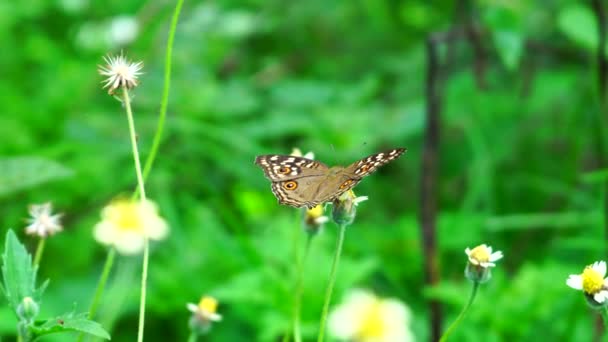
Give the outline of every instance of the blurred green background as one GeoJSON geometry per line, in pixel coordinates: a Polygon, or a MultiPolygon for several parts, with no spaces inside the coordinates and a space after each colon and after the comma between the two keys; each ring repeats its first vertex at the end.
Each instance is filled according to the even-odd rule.
{"type": "MultiPolygon", "coordinates": [[[[293,147],[315,152],[317,158],[330,165],[343,165],[380,150],[404,145],[409,152],[361,183],[356,191],[371,198],[359,206],[356,222],[348,229],[333,303],[352,287],[370,288],[382,296],[399,298],[413,310],[412,329],[420,341],[429,340],[427,299],[438,298],[444,310],[444,326],[453,321],[466,299],[471,285],[464,279],[465,249],[485,242],[506,254],[453,338],[462,341],[589,341],[598,336],[597,320],[580,294],[565,286],[567,276],[606,256],[602,208],[605,173],[601,173],[601,135],[603,131],[596,85],[597,22],[591,5],[577,1],[483,1],[468,3],[413,1],[341,1],[221,0],[185,2],[174,45],[172,85],[164,140],[147,185],[148,196],[156,201],[172,229],[169,238],[152,246],[146,321],[146,341],[185,340],[188,335],[186,302],[197,302],[204,293],[218,297],[223,318],[207,337],[208,341],[278,341],[289,327],[294,281],[294,235],[301,234],[300,211],[278,205],[261,170],[252,163],[257,154],[289,153],[293,147]],[[463,18],[473,20],[482,32],[480,41],[485,53],[484,90],[478,87],[474,66],[476,57],[470,42],[462,38],[441,49],[441,63],[450,63],[442,77],[443,98],[438,183],[438,233],[441,285],[432,289],[424,286],[423,255],[418,219],[425,108],[426,37],[462,24],[463,18]]],[[[174,4],[168,1],[29,0],[0,2],[0,75],[0,154],[0,234],[13,227],[32,253],[37,240],[23,235],[28,204],[52,201],[57,211],[64,213],[64,232],[48,240],[39,278],[50,278],[40,319],[72,310],[87,311],[107,250],[92,239],[92,228],[99,219],[101,208],[116,196],[131,193],[136,184],[125,115],[118,102],[102,90],[97,68],[106,53],[124,51],[129,58],[145,64],[140,86],[134,90],[133,106],[142,156],[146,157],[155,131],[162,85],[167,33],[174,4]]],[[[136,333],[141,257],[118,257],[98,318],[116,341],[134,341],[136,333]]],[[[331,222],[313,243],[306,270],[303,315],[303,336],[312,341],[316,336],[337,230],[331,222]]],[[[5,305],[0,311],[0,337],[13,340],[16,320],[5,305]]],[[[71,340],[65,334],[43,340],[71,340]]]]}

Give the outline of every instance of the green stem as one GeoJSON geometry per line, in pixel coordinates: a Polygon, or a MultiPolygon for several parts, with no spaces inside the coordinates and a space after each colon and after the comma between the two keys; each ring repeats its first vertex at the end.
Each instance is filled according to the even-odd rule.
{"type": "Polygon", "coordinates": [[[301,335],[300,319],[301,311],[301,304],[303,289],[303,266],[307,258],[312,238],[312,234],[307,234],[307,238],[305,247],[304,254],[301,258],[298,258],[297,273],[296,287],[294,305],[294,326],[293,330],[294,334],[294,342],[302,342],[301,335]]]}
{"type": "Polygon", "coordinates": [[[604,306],[601,310],[600,312],[604,323],[605,328],[607,328],[608,330],[608,307],[604,306]]]}
{"type": "MultiPolygon", "coordinates": [[[[103,268],[102,273],[98,282],[96,290],[87,315],[88,319],[93,319],[95,315],[105,288],[110,272],[113,266],[114,261],[116,252],[112,246],[108,251],[105,263],[103,268]]],[[[81,342],[84,338],[84,333],[80,333],[78,337],[77,342],[81,342]]]]}
{"type": "Polygon", "coordinates": [[[449,336],[462,320],[473,302],[480,284],[479,282],[473,282],[473,286],[472,289],[471,294],[467,303],[462,310],[457,318],[449,327],[440,339],[440,342],[442,342],[447,341],[447,340],[449,336]]]}
{"type": "Polygon", "coordinates": [[[129,132],[133,155],[136,174],[138,185],[139,194],[142,201],[146,200],[146,195],[145,191],[143,178],[140,161],[135,128],[128,90],[125,86],[122,90],[123,96],[123,103],[125,107],[126,111],[129,128],[129,132]]]}
{"type": "Polygon", "coordinates": [[[346,228],[347,224],[339,224],[339,237],[337,241],[335,254],[331,270],[329,283],[326,292],[325,299],[320,325],[320,329],[318,337],[317,342],[324,342],[324,332],[326,324],[329,306],[331,299],[333,289],[335,282],[337,270],[341,254],[345,233],[346,228]]]}
{"type": "Polygon", "coordinates": [[[110,272],[113,266],[114,261],[116,252],[112,246],[108,251],[108,252],[104,266],[95,292],[94,297],[89,309],[88,318],[93,319],[95,315],[105,288],[110,272]]]}
{"type": "MultiPolygon", "coordinates": [[[[133,156],[139,191],[140,199],[142,202],[146,200],[146,196],[138,149],[134,121],[130,103],[130,99],[127,88],[123,86],[123,101],[127,114],[128,123],[133,156]]],[[[146,290],[148,267],[149,245],[148,239],[144,235],[144,250],[142,270],[139,316],[138,329],[138,342],[143,342],[143,336],[145,317],[146,290]]]]}
{"type": "MultiPolygon", "coordinates": [[[[146,181],[150,172],[158,151],[163,133],[165,123],[169,97],[171,76],[172,54],[176,29],[179,17],[184,0],[177,0],[177,2],[170,25],[167,44],[165,60],[165,65],[163,90],[161,98],[159,117],[155,134],[150,152],[146,160],[143,172],[143,177],[146,181]]],[[[139,190],[135,189],[134,198],[137,196],[139,190]]]]}
{"type": "Polygon", "coordinates": [[[189,336],[187,341],[190,342],[196,342],[198,339],[197,334],[193,331],[192,330],[189,336]]]}
{"type": "Polygon", "coordinates": [[[44,250],[46,238],[41,238],[39,241],[35,254],[34,261],[34,265],[36,268],[39,264],[44,250]]]}

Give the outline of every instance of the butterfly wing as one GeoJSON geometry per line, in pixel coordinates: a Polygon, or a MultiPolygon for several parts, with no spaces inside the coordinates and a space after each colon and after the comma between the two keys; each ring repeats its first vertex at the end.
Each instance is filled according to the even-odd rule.
{"type": "Polygon", "coordinates": [[[364,177],[376,171],[380,167],[396,159],[406,152],[406,148],[398,148],[378,153],[371,155],[353,163],[346,167],[345,172],[355,180],[359,180],[364,177]]]}
{"type": "Polygon", "coordinates": [[[353,188],[366,176],[372,173],[382,166],[400,157],[407,150],[404,148],[393,149],[368,156],[349,165],[335,175],[334,179],[330,176],[322,188],[317,197],[320,202],[326,202],[338,197],[345,192],[353,188]]]}
{"type": "Polygon", "coordinates": [[[271,190],[280,203],[296,207],[301,207],[305,206],[311,208],[315,206],[319,203],[314,196],[326,175],[328,168],[326,165],[320,162],[305,158],[285,155],[264,155],[256,157],[255,163],[262,168],[266,177],[272,181],[271,190]]]}

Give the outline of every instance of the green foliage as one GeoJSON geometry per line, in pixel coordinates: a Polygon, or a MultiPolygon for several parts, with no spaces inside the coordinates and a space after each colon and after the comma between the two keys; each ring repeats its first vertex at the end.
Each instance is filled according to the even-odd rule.
{"type": "Polygon", "coordinates": [[[38,314],[38,308],[42,300],[42,295],[48,284],[48,280],[36,289],[36,279],[37,267],[32,264],[31,256],[17,238],[13,230],[8,230],[6,235],[2,269],[3,279],[3,285],[2,290],[19,321],[19,328],[28,341],[50,333],[77,331],[110,340],[110,335],[96,322],[89,320],[86,313],[81,314],[69,313],[50,319],[34,322],[33,320],[38,314]],[[24,309],[24,304],[29,301],[28,305],[37,307],[34,309],[24,309]]]}
{"type": "MultiPolygon", "coordinates": [[[[397,297],[413,310],[413,330],[419,341],[428,340],[428,298],[438,298],[444,309],[444,327],[457,315],[471,289],[463,276],[466,259],[464,249],[485,242],[505,253],[490,282],[483,285],[463,324],[454,333],[454,340],[488,341],[539,340],[591,341],[595,336],[595,319],[580,293],[565,287],[565,278],[606,255],[603,200],[607,173],[600,144],[607,131],[598,103],[595,52],[598,45],[597,22],[590,3],[571,0],[548,2],[520,1],[469,2],[465,14],[473,16],[482,33],[485,89],[479,89],[471,41],[456,39],[441,57],[450,63],[441,76],[442,103],[437,198],[437,261],[442,282],[435,288],[425,287],[419,218],[421,168],[426,106],[426,39],[431,34],[462,25],[460,10],[453,2],[405,1],[222,1],[185,3],[176,36],[167,123],[158,158],[147,180],[146,189],[172,228],[168,239],[152,244],[146,320],[146,341],[186,340],[188,333],[188,302],[196,303],[204,293],[218,297],[223,318],[206,337],[209,341],[277,341],[290,328],[296,249],[303,244],[297,210],[278,205],[253,158],[262,153],[289,153],[293,147],[314,151],[317,159],[330,165],[342,165],[385,148],[407,146],[408,154],[361,182],[355,192],[371,197],[359,207],[356,221],[348,228],[332,306],[338,303],[349,288],[370,288],[383,297],[397,297]]],[[[59,1],[4,1],[0,6],[0,37],[5,47],[0,59],[2,66],[0,132],[0,190],[2,227],[15,227],[15,233],[5,241],[5,285],[11,308],[36,291],[28,250],[36,248],[33,238],[17,242],[29,204],[51,201],[64,216],[64,232],[48,239],[38,276],[52,279],[52,286],[45,290],[40,317],[54,317],[77,301],[80,308],[89,305],[107,253],[91,236],[103,206],[117,196],[132,194],[136,184],[125,116],[120,104],[102,90],[96,69],[107,52],[124,51],[130,59],[145,62],[140,86],[133,90],[133,109],[142,158],[147,157],[155,130],[161,92],[166,36],[173,4],[169,2],[63,0],[59,1]],[[134,18],[140,27],[133,41],[118,42],[112,38],[119,18],[134,18]],[[10,263],[30,266],[10,270],[10,263]]],[[[140,258],[118,256],[96,318],[116,341],[133,341],[136,336],[140,258]]],[[[329,223],[312,245],[304,276],[303,331],[307,341],[316,335],[337,229],[329,223]]],[[[16,315],[4,305],[0,310],[0,338],[15,339],[16,315]]],[[[67,334],[49,334],[42,341],[60,341],[67,334]]]]}
{"type": "Polygon", "coordinates": [[[60,164],[51,160],[33,157],[15,157],[0,159],[0,197],[6,196],[18,191],[37,186],[46,182],[57,180],[68,177],[72,175],[72,171],[66,168],[60,164]]]}
{"type": "Polygon", "coordinates": [[[2,271],[3,277],[3,291],[6,298],[16,314],[18,307],[26,297],[30,297],[36,302],[40,302],[43,293],[48,284],[48,280],[43,283],[40,287],[36,288],[36,267],[32,265],[31,255],[26,251],[25,247],[21,244],[12,230],[9,230],[6,235],[3,257],[2,271]]]}
{"type": "Polygon", "coordinates": [[[105,339],[110,340],[110,335],[103,329],[99,323],[89,320],[86,313],[76,314],[72,312],[47,320],[42,324],[31,328],[32,332],[37,336],[41,336],[53,333],[64,332],[80,332],[105,339]]]}

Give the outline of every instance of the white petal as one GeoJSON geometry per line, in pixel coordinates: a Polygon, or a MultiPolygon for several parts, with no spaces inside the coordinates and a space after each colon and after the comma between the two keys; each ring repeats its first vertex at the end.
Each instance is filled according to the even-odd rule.
{"type": "Polygon", "coordinates": [[[116,239],[116,230],[114,226],[110,223],[106,221],[102,221],[95,225],[94,230],[94,236],[95,240],[103,244],[109,244],[113,243],[116,239]]]}
{"type": "Polygon", "coordinates": [[[503,255],[501,251],[497,251],[493,253],[492,253],[489,258],[490,262],[494,262],[499,260],[503,258],[503,255]]]}
{"type": "Polygon", "coordinates": [[[598,261],[593,264],[592,268],[601,275],[602,278],[604,278],[606,274],[607,269],[606,268],[606,262],[604,261],[598,261]]]}
{"type": "Polygon", "coordinates": [[[566,282],[567,285],[572,288],[578,290],[582,290],[583,286],[582,282],[582,278],[581,275],[570,275],[566,282]]]}
{"type": "Polygon", "coordinates": [[[494,263],[490,262],[483,262],[479,264],[481,265],[481,266],[485,268],[491,267],[495,267],[496,265],[494,263]]]}
{"type": "Polygon", "coordinates": [[[205,313],[205,316],[208,320],[213,321],[221,321],[222,317],[222,316],[216,313],[205,313]]]}
{"type": "Polygon", "coordinates": [[[140,253],[143,249],[144,245],[144,237],[139,234],[135,232],[127,231],[129,232],[124,232],[113,242],[118,252],[124,255],[131,255],[140,253]]]}
{"type": "Polygon", "coordinates": [[[186,306],[189,311],[195,313],[198,311],[198,306],[196,304],[192,303],[187,303],[186,306]]]}
{"type": "Polygon", "coordinates": [[[603,290],[595,294],[594,295],[593,297],[596,302],[600,303],[600,304],[605,302],[608,296],[608,291],[603,290]]]}
{"type": "Polygon", "coordinates": [[[465,250],[465,254],[468,256],[470,256],[471,252],[471,249],[467,247],[465,250]]]}

